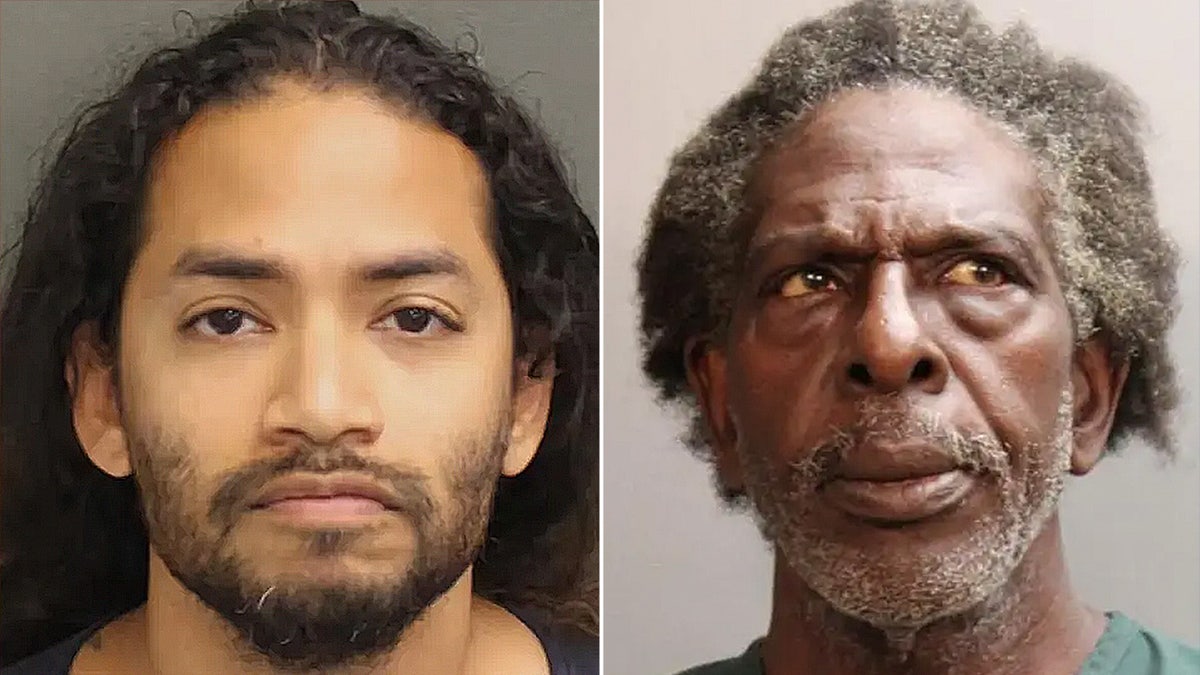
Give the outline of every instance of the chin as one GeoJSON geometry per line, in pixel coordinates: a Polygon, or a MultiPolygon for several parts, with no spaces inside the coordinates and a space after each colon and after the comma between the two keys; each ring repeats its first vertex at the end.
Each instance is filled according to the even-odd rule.
{"type": "Polygon", "coordinates": [[[368,573],[386,571],[406,570],[417,556],[418,550],[416,538],[406,530],[365,530],[332,528],[305,530],[271,528],[265,531],[255,528],[241,531],[227,546],[242,561],[259,561],[256,566],[271,567],[281,570],[345,570],[351,573],[368,573]]]}
{"type": "Polygon", "coordinates": [[[242,567],[248,572],[245,576],[265,586],[275,585],[286,586],[298,589],[326,589],[350,587],[358,588],[394,585],[396,579],[403,578],[411,572],[408,562],[392,560],[386,561],[347,554],[337,556],[308,556],[302,559],[292,559],[276,561],[261,561],[242,567]]]}
{"type": "Polygon", "coordinates": [[[1009,579],[1016,565],[1013,542],[995,542],[991,545],[975,533],[963,533],[962,538],[926,542],[911,540],[894,548],[868,548],[828,542],[806,542],[784,551],[789,566],[806,585],[839,613],[880,628],[920,628],[942,619],[963,614],[988,601],[1009,579]]]}

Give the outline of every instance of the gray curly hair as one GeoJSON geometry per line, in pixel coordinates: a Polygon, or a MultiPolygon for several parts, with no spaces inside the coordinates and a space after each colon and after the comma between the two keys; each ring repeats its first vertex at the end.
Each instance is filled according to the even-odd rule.
{"type": "Polygon", "coordinates": [[[1176,451],[1168,420],[1179,398],[1166,337],[1176,313],[1177,250],[1158,224],[1152,188],[1141,140],[1143,129],[1139,105],[1132,92],[1111,75],[1077,60],[1056,58],[1038,45],[1030,29],[1022,23],[995,32],[972,5],[961,1],[910,2],[860,0],[844,8],[790,28],[771,49],[753,79],[723,105],[675,155],[650,215],[650,229],[640,261],[644,370],[665,401],[686,404],[695,414],[690,445],[703,455],[707,451],[693,394],[687,387],[684,350],[689,338],[718,338],[728,322],[742,245],[736,224],[747,217],[747,185],[756,160],[817,105],[839,92],[854,88],[916,86],[953,94],[986,114],[1030,150],[1038,167],[1049,214],[1044,228],[1079,341],[1101,333],[1130,370],[1106,449],[1111,452],[1135,434],[1169,457],[1176,451]]]}

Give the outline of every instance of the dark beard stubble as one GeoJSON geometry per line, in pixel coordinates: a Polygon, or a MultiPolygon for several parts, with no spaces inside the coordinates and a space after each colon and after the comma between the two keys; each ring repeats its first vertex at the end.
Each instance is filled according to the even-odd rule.
{"type": "MultiPolygon", "coordinates": [[[[242,649],[246,658],[265,657],[274,668],[297,673],[353,664],[368,664],[384,657],[399,642],[403,633],[462,576],[475,560],[484,543],[505,444],[499,424],[482,440],[459,444],[455,459],[445,468],[451,500],[440,513],[429,490],[428,477],[365,459],[344,447],[299,446],[286,456],[256,461],[224,477],[209,502],[206,521],[188,505],[194,472],[188,460],[193,451],[168,441],[150,442],[144,437],[134,438],[131,449],[149,541],[172,575],[234,628],[248,650],[242,649]],[[349,471],[366,473],[393,490],[400,500],[400,511],[410,522],[416,537],[413,560],[406,571],[381,583],[319,587],[287,586],[251,577],[246,560],[230,550],[230,535],[252,494],[271,480],[299,471],[318,473],[349,471]]],[[[335,556],[349,548],[364,531],[333,529],[314,531],[306,543],[313,558],[335,556]]]]}

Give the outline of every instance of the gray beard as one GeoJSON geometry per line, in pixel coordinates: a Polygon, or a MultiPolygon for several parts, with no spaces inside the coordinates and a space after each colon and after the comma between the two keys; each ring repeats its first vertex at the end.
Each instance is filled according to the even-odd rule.
{"type": "Polygon", "coordinates": [[[758,524],[765,538],[775,546],[791,571],[838,613],[891,633],[909,634],[936,621],[965,612],[995,598],[1012,575],[1035,538],[1056,511],[1070,464],[1073,443],[1071,398],[1068,390],[1061,399],[1051,447],[1037,445],[1014,450],[1027,461],[1027,473],[1020,482],[1012,474],[1008,449],[991,437],[967,437],[943,427],[937,418],[890,406],[866,411],[856,428],[840,431],[782,474],[760,454],[738,449],[746,480],[746,490],[755,507],[758,524]],[[983,516],[965,538],[948,551],[922,553],[919,548],[897,555],[854,547],[811,525],[809,518],[821,467],[814,463],[822,456],[851,449],[865,438],[882,435],[898,439],[924,435],[957,460],[980,470],[996,480],[1001,498],[1000,508],[983,516]]]}

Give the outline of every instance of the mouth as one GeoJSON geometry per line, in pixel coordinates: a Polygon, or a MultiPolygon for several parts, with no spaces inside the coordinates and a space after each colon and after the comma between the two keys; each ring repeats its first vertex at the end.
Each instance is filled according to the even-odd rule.
{"type": "Polygon", "coordinates": [[[362,528],[377,523],[381,518],[396,515],[397,511],[388,508],[376,500],[353,495],[289,497],[251,508],[251,513],[266,518],[278,525],[306,530],[362,528]]]}
{"type": "Polygon", "coordinates": [[[266,510],[282,514],[301,516],[307,515],[332,517],[376,514],[389,510],[379,502],[372,499],[351,495],[296,497],[277,500],[254,508],[258,510],[266,510]]]}
{"type": "Polygon", "coordinates": [[[832,505],[850,515],[879,525],[890,526],[912,523],[930,518],[950,509],[964,500],[975,482],[975,476],[961,469],[953,469],[936,473],[892,480],[837,478],[823,485],[822,492],[832,505]]]}
{"type": "Polygon", "coordinates": [[[346,526],[363,523],[398,511],[399,505],[395,495],[382,486],[363,477],[349,476],[309,476],[290,477],[270,484],[252,500],[250,508],[252,512],[281,519],[294,524],[314,526],[346,526]]]}

